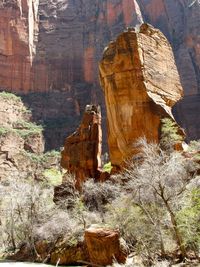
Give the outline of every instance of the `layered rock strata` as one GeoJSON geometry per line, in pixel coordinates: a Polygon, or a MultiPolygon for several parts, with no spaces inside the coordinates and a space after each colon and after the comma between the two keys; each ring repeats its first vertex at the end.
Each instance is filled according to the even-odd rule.
{"type": "Polygon", "coordinates": [[[166,35],[173,48],[182,83],[186,97],[174,112],[186,130],[189,138],[199,138],[200,131],[198,126],[193,125],[194,116],[198,120],[200,82],[199,33],[199,22],[200,6],[199,1],[177,0],[96,0],[77,1],[69,0],[8,0],[0,2],[0,89],[26,94],[33,92],[39,95],[46,92],[42,97],[41,106],[37,101],[30,105],[38,120],[47,121],[45,136],[48,144],[47,148],[58,148],[63,142],[65,132],[70,133],[75,130],[80,119],[79,114],[84,114],[84,108],[87,103],[102,104],[102,117],[104,122],[104,100],[98,82],[97,74],[98,70],[97,64],[107,43],[114,38],[127,27],[136,25],[146,21],[158,28],[166,35]],[[65,110],[56,109],[51,101],[46,104],[50,95],[53,99],[56,92],[66,101],[65,110]],[[64,120],[68,120],[68,114],[76,114],[78,121],[75,126],[73,121],[69,121],[68,126],[62,124],[64,120]],[[57,122],[56,128],[49,127],[49,122],[57,122]],[[60,123],[59,119],[61,112],[63,119],[60,123]],[[56,141],[58,135],[61,141],[56,141]]]}
{"type": "Polygon", "coordinates": [[[30,90],[32,86],[32,73],[31,73],[33,61],[36,51],[36,46],[38,31],[38,10],[39,0],[7,0],[5,1],[1,1],[0,6],[0,85],[1,89],[12,91],[20,91],[21,93],[26,92],[30,90]]]}
{"type": "Polygon", "coordinates": [[[101,166],[101,153],[102,139],[101,120],[101,116],[100,107],[92,105],[87,105],[85,111],[82,121],[79,127],[73,134],[66,138],[64,146],[64,150],[62,152],[61,162],[61,166],[66,169],[71,173],[75,175],[76,179],[76,185],[78,189],[86,178],[98,178],[100,174],[99,169],[101,166]]]}
{"type": "Polygon", "coordinates": [[[5,89],[21,92],[28,92],[32,91],[36,92],[53,91],[58,90],[63,91],[78,90],[81,83],[95,83],[97,80],[97,57],[99,57],[105,44],[111,39],[113,35],[122,31],[124,27],[141,22],[142,18],[137,2],[131,0],[109,1],[87,0],[83,3],[82,1],[61,0],[7,0],[0,3],[0,52],[1,56],[0,65],[1,74],[0,78],[0,86],[5,89]]]}
{"type": "Polygon", "coordinates": [[[144,20],[150,23],[155,27],[159,28],[167,37],[171,44],[173,48],[176,60],[177,65],[180,75],[182,84],[184,88],[185,93],[183,94],[186,96],[197,95],[199,92],[200,81],[199,80],[200,65],[199,50],[199,26],[200,21],[199,17],[200,11],[200,2],[196,0],[179,0],[175,1],[171,0],[141,0],[139,4],[143,15],[144,20]]]}
{"type": "Polygon", "coordinates": [[[124,161],[134,154],[134,142],[141,137],[145,137],[150,141],[158,142],[160,137],[160,130],[161,118],[168,117],[174,120],[171,110],[172,106],[182,97],[183,91],[180,80],[174,60],[172,49],[164,35],[158,30],[147,24],[143,24],[138,30],[132,28],[118,36],[117,40],[110,43],[104,52],[103,58],[99,65],[101,85],[104,91],[107,111],[108,137],[108,142],[111,161],[114,166],[120,168],[124,161]]]}

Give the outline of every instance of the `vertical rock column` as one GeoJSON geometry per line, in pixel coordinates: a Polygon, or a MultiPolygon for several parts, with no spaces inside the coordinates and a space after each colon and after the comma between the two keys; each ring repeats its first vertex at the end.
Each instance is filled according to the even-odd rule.
{"type": "Polygon", "coordinates": [[[100,80],[105,96],[107,114],[108,134],[108,142],[110,153],[111,162],[116,168],[120,168],[125,160],[132,156],[136,152],[133,145],[137,139],[144,136],[150,141],[158,142],[160,137],[160,122],[163,117],[169,117],[174,120],[171,110],[172,106],[182,97],[183,92],[171,48],[167,40],[160,31],[147,24],[142,24],[139,30],[131,29],[119,35],[116,41],[110,43],[104,52],[103,58],[99,64],[100,74],[100,80]]]}
{"type": "Polygon", "coordinates": [[[101,166],[101,153],[102,139],[101,120],[101,116],[100,107],[92,105],[87,105],[85,111],[82,121],[79,127],[73,134],[66,138],[64,148],[63,152],[62,150],[61,166],[66,169],[71,173],[75,175],[76,179],[76,185],[79,190],[82,183],[88,178],[94,178],[98,179],[100,174],[99,169],[101,166]]]}

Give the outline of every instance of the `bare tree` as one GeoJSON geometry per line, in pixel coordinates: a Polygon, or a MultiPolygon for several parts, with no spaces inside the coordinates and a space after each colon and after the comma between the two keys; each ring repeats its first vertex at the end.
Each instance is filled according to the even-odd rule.
{"type": "Polygon", "coordinates": [[[186,251],[176,219],[176,212],[180,207],[179,200],[186,188],[186,187],[192,178],[190,172],[191,167],[188,161],[178,152],[167,153],[160,149],[159,145],[155,144],[148,144],[146,140],[142,139],[137,144],[140,149],[140,161],[133,161],[129,162],[129,167],[123,174],[128,181],[126,188],[131,194],[133,202],[145,213],[149,220],[155,227],[159,233],[162,253],[165,253],[164,246],[160,224],[160,220],[154,219],[158,216],[152,216],[150,207],[161,207],[165,209],[170,217],[171,228],[173,231],[176,242],[181,252],[182,258],[186,257],[186,251]]]}
{"type": "Polygon", "coordinates": [[[14,251],[21,242],[28,242],[34,250],[34,239],[35,229],[37,225],[39,225],[42,220],[52,207],[54,201],[51,201],[51,197],[53,194],[53,188],[45,187],[37,182],[32,180],[26,179],[12,179],[4,185],[2,183],[0,190],[0,203],[1,221],[2,237],[5,247],[9,247],[14,251]]]}
{"type": "Polygon", "coordinates": [[[32,250],[34,256],[39,257],[37,250],[35,246],[36,242],[43,240],[51,245],[51,249],[55,246],[58,240],[63,239],[68,240],[69,243],[78,241],[82,238],[84,229],[93,223],[98,223],[102,221],[98,212],[89,211],[85,205],[78,191],[75,192],[73,186],[73,177],[71,177],[71,184],[68,183],[68,190],[69,194],[65,201],[63,200],[56,204],[53,201],[53,187],[43,183],[40,183],[31,179],[12,179],[4,184],[0,184],[0,212],[1,216],[0,231],[2,237],[0,240],[0,247],[4,250],[10,250],[14,251],[22,245],[25,244],[32,250]]]}
{"type": "Polygon", "coordinates": [[[86,205],[90,210],[94,210],[99,211],[103,216],[103,214],[105,210],[105,205],[109,203],[119,195],[120,189],[119,185],[118,183],[114,183],[111,181],[107,181],[103,183],[97,183],[92,179],[88,179],[83,186],[82,193],[83,200],[86,205]]]}

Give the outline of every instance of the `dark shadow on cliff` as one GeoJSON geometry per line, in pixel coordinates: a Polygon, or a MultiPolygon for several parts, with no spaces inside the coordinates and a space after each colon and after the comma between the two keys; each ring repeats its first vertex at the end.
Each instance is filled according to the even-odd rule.
{"type": "MultiPolygon", "coordinates": [[[[44,130],[43,132],[45,140],[45,151],[54,149],[58,150],[64,146],[64,142],[66,137],[73,133],[79,125],[83,115],[85,107],[87,103],[88,97],[88,92],[84,90],[84,86],[82,83],[81,86],[83,90],[80,90],[80,94],[74,97],[70,96],[68,92],[62,92],[30,93],[25,95],[21,95],[22,100],[27,107],[32,113],[33,121],[44,126],[44,130]],[[81,107],[75,105],[74,99],[78,100],[81,107]],[[83,104],[81,98],[85,102],[83,104]]],[[[103,151],[106,152],[107,150],[106,123],[105,109],[103,109],[102,119],[103,141],[103,151]]],[[[88,87],[88,85],[84,85],[88,87]]]]}
{"type": "Polygon", "coordinates": [[[64,0],[59,2],[53,1],[48,2],[41,0],[39,8],[39,30],[38,41],[36,45],[36,52],[33,60],[32,67],[33,82],[32,89],[33,93],[23,95],[22,99],[27,107],[32,111],[33,119],[37,124],[42,124],[44,128],[45,150],[58,149],[64,145],[65,138],[73,132],[78,127],[86,104],[90,104],[91,100],[91,91],[92,85],[84,81],[82,68],[83,62],[83,52],[80,48],[82,41],[79,35],[75,29],[76,17],[79,15],[77,10],[73,9],[72,0],[68,1],[64,0]]]}
{"type": "Polygon", "coordinates": [[[69,98],[69,94],[64,92],[50,92],[46,93],[32,93],[21,96],[22,100],[29,110],[31,110],[33,119],[37,124],[41,124],[44,128],[44,132],[43,132],[45,140],[45,151],[54,149],[58,150],[64,145],[64,141],[66,137],[74,131],[78,127],[81,117],[82,109],[77,115],[74,111],[76,107],[74,107],[74,102],[71,96],[69,98]]]}
{"type": "Polygon", "coordinates": [[[187,136],[186,141],[195,140],[196,140],[200,139],[200,126],[199,128],[200,122],[200,115],[199,117],[200,111],[200,94],[198,95],[190,96],[186,96],[174,106],[173,111],[173,113],[177,121],[181,127],[185,129],[186,135],[187,136]]]}
{"type": "MultiPolygon", "coordinates": [[[[81,1],[68,0],[58,1],[49,1],[47,5],[45,0],[41,0],[39,10],[39,32],[38,41],[36,45],[36,55],[33,60],[32,70],[33,78],[33,92],[23,96],[23,101],[32,112],[34,121],[44,125],[44,134],[46,146],[44,150],[57,149],[64,145],[64,139],[74,131],[78,127],[87,104],[100,104],[102,108],[102,112],[103,136],[106,136],[106,122],[104,98],[98,82],[87,82],[85,76],[90,75],[90,67],[88,67],[89,62],[85,61],[85,55],[87,48],[91,48],[89,31],[96,34],[97,28],[96,24],[90,22],[90,16],[98,16],[98,8],[91,0],[89,7],[92,14],[88,17],[87,11],[81,1]]],[[[105,45],[97,42],[96,52],[100,58],[101,53],[105,45]]],[[[93,70],[96,78],[98,75],[98,67],[96,55],[94,59],[96,63],[93,70]]],[[[106,150],[106,137],[103,137],[104,143],[104,150],[106,150]]]]}

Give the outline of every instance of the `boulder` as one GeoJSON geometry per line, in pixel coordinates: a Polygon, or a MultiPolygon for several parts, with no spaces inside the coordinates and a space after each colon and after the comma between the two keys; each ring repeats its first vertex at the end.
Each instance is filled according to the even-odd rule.
{"type": "Polygon", "coordinates": [[[127,253],[125,249],[121,247],[120,240],[120,235],[118,230],[113,230],[104,228],[100,228],[91,226],[90,228],[85,231],[85,240],[87,247],[89,255],[89,258],[91,263],[103,266],[112,265],[113,261],[115,261],[115,260],[120,263],[125,263],[127,255],[127,253]]]}
{"type": "Polygon", "coordinates": [[[139,29],[135,29],[131,28],[119,35],[115,41],[110,43],[104,52],[103,57],[99,64],[100,76],[100,81],[104,92],[107,112],[108,138],[108,142],[110,153],[110,157],[112,165],[119,169],[123,164],[123,162],[134,154],[138,152],[134,147],[134,143],[141,137],[146,137],[148,141],[159,142],[160,138],[160,133],[161,119],[166,117],[170,118],[174,121],[172,113],[172,106],[183,97],[183,91],[175,63],[173,53],[170,44],[162,33],[158,30],[147,24],[142,24],[139,29]]]}
{"type": "Polygon", "coordinates": [[[59,261],[59,265],[69,265],[76,264],[81,261],[88,261],[88,254],[86,244],[83,242],[78,242],[76,245],[59,247],[52,252],[51,254],[50,263],[54,265],[56,265],[59,261]]]}

